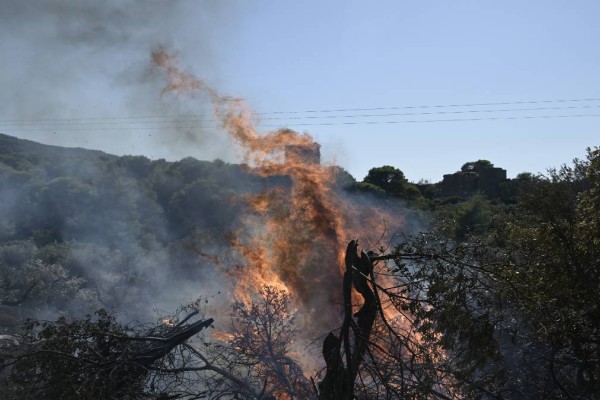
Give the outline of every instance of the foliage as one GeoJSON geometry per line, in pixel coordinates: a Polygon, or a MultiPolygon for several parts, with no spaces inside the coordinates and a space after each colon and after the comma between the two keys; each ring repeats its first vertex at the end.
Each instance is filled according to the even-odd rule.
{"type": "Polygon", "coordinates": [[[483,232],[490,226],[494,213],[503,208],[492,204],[492,202],[480,193],[477,193],[466,200],[451,205],[438,206],[436,211],[438,218],[446,227],[445,232],[449,237],[459,241],[463,240],[469,236],[483,232]]]}
{"type": "Polygon", "coordinates": [[[420,399],[424,398],[445,399],[458,395],[458,389],[453,378],[447,371],[444,352],[441,345],[435,341],[436,333],[430,338],[424,335],[417,320],[415,307],[421,307],[420,301],[416,299],[414,304],[409,303],[408,284],[394,278],[387,264],[379,264],[377,260],[386,259],[390,256],[379,257],[362,252],[359,258],[356,252],[357,242],[351,240],[346,253],[346,270],[343,281],[344,303],[344,321],[339,334],[332,332],[323,341],[323,356],[327,365],[326,373],[319,384],[320,398],[324,400],[361,399],[420,399]],[[354,301],[351,291],[352,286],[364,300],[358,312],[352,306],[354,301]]]}
{"type": "Polygon", "coordinates": [[[7,399],[46,399],[50,398],[111,399],[156,399],[171,398],[194,399],[203,397],[195,381],[190,383],[185,372],[189,358],[193,355],[185,342],[212,323],[212,319],[185,324],[199,311],[194,311],[181,321],[176,317],[162,319],[158,325],[147,327],[142,326],[131,328],[118,323],[115,316],[101,309],[92,316],[70,322],[62,316],[55,322],[30,321],[26,324],[24,333],[19,337],[20,347],[2,351],[0,370],[6,369],[7,373],[0,381],[0,394],[7,399]]]}
{"type": "Polygon", "coordinates": [[[408,182],[403,172],[396,168],[388,165],[370,169],[367,175],[364,179],[364,182],[370,183],[379,187],[386,191],[391,193],[399,191],[403,185],[408,182]]]}
{"type": "Polygon", "coordinates": [[[370,191],[378,192],[377,188],[392,196],[402,198],[408,200],[414,200],[422,196],[418,188],[413,184],[408,182],[402,171],[394,167],[388,165],[370,169],[363,181],[356,189],[360,191],[370,191]]]}
{"type": "Polygon", "coordinates": [[[501,383],[505,372],[497,362],[500,357],[500,344],[494,332],[498,327],[501,302],[497,292],[490,290],[496,280],[497,263],[495,250],[488,246],[484,241],[470,237],[459,242],[452,239],[453,233],[442,229],[422,234],[406,236],[394,254],[396,266],[393,272],[403,284],[385,290],[397,308],[408,314],[413,329],[421,339],[418,343],[419,354],[430,355],[427,368],[437,371],[444,377],[444,382],[467,398],[476,398],[488,393],[494,393],[501,383]]]}
{"type": "MultiPolygon", "coordinates": [[[[7,314],[32,317],[44,317],[56,311],[71,312],[76,308],[80,317],[102,305],[107,308],[142,303],[131,299],[143,298],[158,285],[164,283],[153,277],[169,274],[173,281],[184,273],[187,280],[199,278],[202,272],[195,254],[185,251],[185,243],[200,239],[212,246],[216,243],[227,243],[226,238],[239,222],[240,204],[235,201],[234,193],[250,193],[260,190],[269,183],[244,171],[241,166],[228,164],[222,161],[208,162],[188,158],[178,162],[152,161],[144,157],[132,156],[116,157],[101,152],[48,146],[0,135],[0,195],[3,200],[0,206],[0,275],[4,277],[4,292],[0,292],[0,302],[15,302],[25,293],[34,276],[25,279],[26,261],[37,259],[48,265],[55,265],[62,270],[56,273],[56,284],[44,286],[58,290],[62,279],[76,279],[80,284],[80,289],[101,302],[79,302],[82,307],[75,307],[79,294],[71,293],[71,306],[65,307],[62,294],[42,294],[39,284],[23,307],[11,307],[7,314]],[[36,297],[40,306],[33,304],[36,297]]],[[[2,318],[0,329],[12,327],[16,320],[2,318]]],[[[136,318],[136,310],[130,310],[136,318]]]]}
{"type": "MultiPolygon", "coordinates": [[[[15,244],[0,246],[0,309],[3,317],[0,321],[0,326],[13,329],[20,325],[25,316],[59,310],[63,313],[78,313],[98,306],[98,299],[96,293],[87,286],[86,280],[71,273],[59,261],[49,262],[37,257],[32,258],[32,245],[15,244]]],[[[48,253],[45,258],[53,258],[48,253]]]]}
{"type": "Polygon", "coordinates": [[[483,160],[481,159],[479,160],[465,163],[461,168],[461,171],[466,172],[473,171],[477,171],[483,169],[487,169],[492,168],[495,166],[488,160],[483,160]]]}
{"type": "MultiPolygon", "coordinates": [[[[499,198],[445,196],[432,185],[426,188],[432,199],[431,208],[444,221],[427,233],[406,235],[392,255],[373,255],[377,267],[370,281],[380,307],[356,383],[357,398],[397,398],[598,399],[600,385],[600,149],[589,149],[587,159],[540,175],[524,173],[503,184],[499,198]],[[394,259],[394,265],[384,264],[382,259],[394,259]]],[[[132,309],[155,289],[150,278],[180,272],[189,281],[202,281],[204,272],[194,255],[181,250],[187,242],[217,243],[237,227],[240,208],[236,193],[256,193],[274,182],[248,174],[243,167],[218,161],[206,162],[188,158],[175,163],[132,156],[116,157],[98,152],[43,146],[0,135],[0,298],[2,334],[26,315],[87,310],[95,306],[128,304],[132,309]]],[[[106,312],[73,321],[65,317],[55,322],[32,322],[25,333],[22,357],[12,368],[12,381],[2,380],[2,398],[158,398],[163,395],[184,398],[257,398],[284,397],[309,398],[315,394],[290,353],[296,332],[289,294],[266,287],[257,298],[233,304],[231,334],[218,343],[208,338],[184,343],[157,364],[140,369],[129,362],[105,368],[103,356],[135,352],[133,342],[112,340],[120,336],[167,332],[165,325],[129,328],[106,312]]],[[[344,171],[338,171],[338,187],[418,204],[422,194],[397,168],[385,166],[371,169],[363,182],[357,183],[344,171]]],[[[494,165],[486,159],[465,163],[460,170],[470,175],[494,165]]]]}
{"type": "Polygon", "coordinates": [[[290,311],[291,301],[289,294],[276,288],[267,286],[262,289],[257,297],[248,302],[234,302],[231,316],[232,320],[230,332],[224,333],[222,344],[209,343],[205,344],[205,363],[208,373],[199,378],[210,394],[209,398],[221,398],[238,392],[242,398],[270,399],[291,398],[313,399],[315,394],[298,363],[290,356],[297,332],[295,325],[295,313],[290,311]]]}
{"type": "Polygon", "coordinates": [[[563,397],[596,398],[600,390],[600,308],[597,301],[600,294],[599,252],[597,244],[600,237],[600,230],[589,229],[591,221],[598,221],[600,209],[590,205],[595,203],[600,179],[597,173],[600,162],[600,151],[589,149],[587,161],[575,160],[573,167],[564,166],[557,170],[550,170],[547,177],[542,177],[531,189],[521,194],[515,214],[508,217],[504,224],[498,228],[496,240],[510,253],[511,268],[506,268],[515,292],[527,294],[513,297],[513,306],[522,316],[521,334],[525,341],[535,344],[538,350],[534,357],[546,366],[546,375],[554,384],[554,390],[549,393],[560,393],[563,397]]]}
{"type": "Polygon", "coordinates": [[[440,345],[447,352],[450,370],[458,382],[463,382],[462,393],[475,397],[490,393],[501,398],[598,398],[600,370],[600,311],[597,300],[600,296],[600,284],[598,243],[600,231],[596,229],[600,208],[596,207],[598,198],[600,151],[589,149],[587,161],[576,160],[572,166],[549,171],[548,175],[527,179],[526,190],[520,192],[516,209],[497,214],[487,229],[471,232],[459,242],[447,239],[453,236],[443,231],[407,237],[395,253],[396,273],[407,286],[405,292],[397,295],[414,314],[414,325],[424,338],[440,345]]]}
{"type": "MultiPolygon", "coordinates": [[[[0,297],[2,304],[7,305],[30,307],[39,306],[52,302],[56,306],[64,306],[80,294],[84,280],[69,275],[65,268],[58,264],[48,264],[38,259],[31,259],[19,268],[6,268],[1,271],[0,279],[2,283],[0,290],[0,297]]],[[[77,300],[82,301],[82,297],[77,300]]]]}
{"type": "Polygon", "coordinates": [[[380,187],[371,183],[367,182],[358,182],[351,186],[350,190],[355,192],[368,193],[374,194],[377,195],[382,196],[386,194],[386,191],[380,187]]]}
{"type": "Polygon", "coordinates": [[[71,321],[63,317],[54,322],[31,321],[26,324],[25,331],[18,339],[22,344],[15,349],[0,349],[0,369],[4,374],[0,381],[0,395],[7,399],[81,398],[86,399],[162,399],[166,398],[191,399],[237,399],[314,398],[315,394],[299,365],[290,355],[297,331],[294,326],[295,314],[290,311],[291,301],[289,294],[271,287],[266,287],[249,303],[236,302],[232,309],[231,331],[220,333],[222,340],[216,341],[207,337],[191,340],[192,336],[211,323],[212,319],[189,324],[189,319],[199,313],[200,301],[181,308],[175,316],[162,318],[157,325],[129,327],[119,323],[114,315],[100,309],[94,316],[71,321]],[[179,317],[182,312],[188,313],[186,317],[179,317]]]}
{"type": "Polygon", "coordinates": [[[238,349],[238,361],[256,365],[256,375],[264,380],[265,390],[277,398],[281,398],[285,395],[298,396],[302,392],[305,397],[310,390],[300,368],[289,356],[297,332],[294,327],[295,314],[289,314],[290,298],[288,293],[277,290],[273,287],[266,287],[261,290],[259,298],[248,306],[241,302],[234,303],[232,318],[233,336],[231,344],[234,349],[238,349]]]}
{"type": "Polygon", "coordinates": [[[3,399],[57,399],[61,398],[106,399],[120,398],[127,399],[143,398],[142,394],[144,371],[134,365],[125,363],[113,366],[105,362],[111,353],[124,351],[123,346],[116,346],[116,338],[127,333],[125,329],[116,322],[115,318],[102,309],[95,316],[71,322],[61,317],[57,322],[40,322],[32,321],[27,324],[23,340],[28,343],[29,348],[23,353],[18,355],[12,366],[10,378],[2,381],[3,399]]]}
{"type": "Polygon", "coordinates": [[[234,222],[237,209],[232,199],[232,193],[257,191],[266,184],[263,180],[245,172],[241,166],[227,164],[221,161],[209,162],[189,158],[170,163],[163,160],[152,161],[144,157],[136,156],[115,157],[100,152],[77,149],[64,149],[2,136],[0,140],[0,193],[5,201],[0,209],[2,224],[1,234],[4,240],[27,240],[35,235],[38,246],[59,242],[76,241],[90,242],[128,251],[148,232],[154,232],[161,246],[191,236],[197,228],[212,229],[223,237],[234,222]]]}

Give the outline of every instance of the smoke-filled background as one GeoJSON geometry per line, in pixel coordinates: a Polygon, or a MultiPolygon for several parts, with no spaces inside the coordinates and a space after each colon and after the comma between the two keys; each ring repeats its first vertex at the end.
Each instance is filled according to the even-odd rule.
{"type": "MultiPolygon", "coordinates": [[[[257,115],[240,99],[220,93],[207,82],[220,79],[212,59],[219,56],[210,45],[199,43],[194,52],[202,55],[203,76],[198,78],[182,53],[173,50],[183,45],[169,35],[188,14],[190,3],[83,3],[76,5],[42,2],[8,6],[2,16],[12,15],[4,28],[12,32],[25,31],[10,45],[16,61],[8,65],[13,78],[2,83],[17,95],[3,99],[16,119],[28,122],[5,126],[32,129],[29,138],[41,141],[54,133],[35,134],[35,130],[59,116],[62,120],[55,145],[97,147],[117,153],[157,153],[174,161],[154,160],[141,156],[120,157],[100,152],[46,146],[2,136],[2,207],[0,211],[4,328],[14,327],[26,317],[53,319],[60,315],[79,317],[102,306],[114,310],[122,321],[147,321],[159,318],[199,299],[218,329],[227,330],[231,305],[234,300],[247,301],[267,284],[291,293],[306,342],[338,326],[341,318],[341,284],[342,252],[348,240],[359,239],[365,248],[391,247],[390,238],[401,229],[419,222],[398,206],[374,205],[374,199],[343,191],[355,181],[347,172],[321,159],[321,146],[308,134],[284,129],[261,133],[256,129],[257,115]],[[117,126],[111,114],[116,108],[122,116],[181,115],[155,123],[149,118],[139,118],[143,126],[130,119],[117,126]],[[91,111],[87,106],[94,105],[93,132],[82,132],[79,117],[91,111]],[[245,165],[197,160],[217,156],[245,165]],[[36,40],[37,47],[18,47],[18,40],[36,40]]],[[[193,21],[203,26],[200,41],[213,44],[219,29],[213,20],[235,16],[228,8],[208,5],[203,16],[193,21]]]]}
{"type": "Polygon", "coordinates": [[[160,1],[108,1],[104,2],[34,1],[22,2],[2,1],[0,15],[3,61],[0,76],[2,111],[2,133],[22,132],[19,136],[57,145],[97,148],[117,154],[142,154],[155,158],[179,159],[188,156],[211,159],[231,157],[225,135],[214,135],[214,123],[201,102],[192,104],[174,99],[166,100],[160,96],[161,82],[148,60],[151,50],[159,45],[175,48],[193,48],[186,61],[202,72],[203,77],[211,81],[219,81],[219,64],[224,60],[220,44],[235,35],[232,26],[239,17],[235,8],[224,2],[160,1]]]}

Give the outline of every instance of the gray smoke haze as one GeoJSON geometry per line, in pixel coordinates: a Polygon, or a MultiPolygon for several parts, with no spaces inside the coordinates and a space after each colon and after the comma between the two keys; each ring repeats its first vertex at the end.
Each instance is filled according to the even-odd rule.
{"type": "MultiPolygon", "coordinates": [[[[57,136],[63,146],[97,148],[116,154],[153,154],[153,158],[163,157],[173,159],[189,156],[231,160],[230,145],[226,136],[207,125],[205,119],[212,119],[209,101],[200,97],[160,95],[165,83],[162,73],[150,67],[150,52],[160,45],[177,50],[194,41],[194,54],[181,54],[182,67],[209,83],[218,78],[216,37],[231,34],[213,21],[236,18],[227,2],[155,1],[82,1],[77,3],[54,1],[1,2],[0,33],[9,40],[3,41],[1,52],[9,56],[0,66],[0,100],[5,106],[0,120],[22,119],[18,136],[43,142],[49,133],[57,136]],[[157,116],[199,114],[197,119],[177,118],[113,120],[114,116],[157,116]],[[53,124],[49,119],[73,119],[66,125],[53,124]],[[101,116],[105,119],[79,121],[90,116],[101,116]],[[129,127],[140,135],[126,134],[129,127]]],[[[115,306],[128,319],[149,320],[153,307],[171,312],[179,305],[192,301],[199,296],[225,292],[212,301],[216,312],[211,314],[219,328],[226,328],[231,300],[230,281],[209,271],[213,266],[184,249],[183,243],[159,244],[148,238],[143,246],[135,226],[120,225],[133,213],[141,213],[139,221],[153,215],[156,219],[151,235],[164,230],[166,222],[152,198],[146,196],[143,185],[119,177],[119,196],[128,207],[120,209],[114,197],[110,215],[102,216],[113,229],[95,230],[87,224],[62,233],[81,242],[71,244],[71,256],[84,271],[94,295],[89,303],[115,306]],[[170,268],[183,256],[193,260],[194,274],[170,268]],[[131,247],[124,250],[114,250],[102,244],[114,241],[114,231],[131,247]]],[[[242,261],[224,242],[220,243],[201,243],[202,251],[225,258],[224,264],[234,266],[242,261]]],[[[87,173],[79,164],[66,175],[78,177],[82,183],[91,185],[103,173],[92,165],[87,173]]],[[[318,313],[323,299],[332,301],[326,293],[305,305],[318,313]]],[[[324,262],[315,254],[307,263],[317,268],[324,262]]],[[[13,134],[10,124],[0,125],[0,133],[13,134]]],[[[338,286],[331,288],[332,298],[339,297],[338,286]]],[[[203,212],[214,215],[214,209],[206,208],[203,212]]],[[[330,319],[331,330],[338,324],[330,319]]],[[[57,310],[42,313],[49,316],[57,310]]],[[[39,210],[43,215],[52,210],[39,210]]],[[[321,276],[316,268],[313,274],[321,276]]]]}
{"type": "MultiPolygon", "coordinates": [[[[165,83],[163,74],[151,67],[150,52],[158,46],[181,52],[182,67],[209,82],[218,80],[224,40],[236,34],[231,28],[239,17],[231,1],[84,0],[80,1],[39,0],[21,1],[0,0],[0,52],[4,55],[0,67],[0,133],[61,146],[95,148],[118,155],[141,154],[174,160],[189,156],[204,159],[220,158],[232,161],[231,145],[226,135],[214,130],[209,102],[200,97],[160,95],[165,83]],[[199,117],[163,118],[167,116],[191,114],[199,117]],[[162,117],[133,119],[139,116],[162,117]]],[[[181,249],[181,243],[175,243],[176,252],[159,244],[132,248],[120,255],[99,246],[73,245],[71,249],[74,263],[82,266],[90,280],[96,282],[101,304],[125,304],[129,318],[146,320],[153,307],[171,311],[180,304],[194,300],[197,296],[225,289],[223,283],[206,273],[202,283],[183,274],[177,274],[169,268],[182,253],[202,266],[202,261],[181,249]]],[[[124,180],[121,196],[150,214],[153,204],[136,200],[145,196],[143,189],[124,180]]],[[[64,173],[91,185],[103,172],[94,170],[95,166],[83,163],[64,173]]],[[[5,188],[0,214],[1,220],[8,220],[21,187],[5,188]]],[[[90,242],[102,243],[111,239],[105,231],[89,229],[78,233],[78,237],[87,237],[90,242]]],[[[107,216],[107,225],[114,226],[127,219],[119,214],[132,212],[114,205],[112,216],[107,216]]],[[[123,226],[119,228],[126,239],[136,238],[135,227],[123,226]]],[[[157,216],[154,234],[165,229],[163,217],[157,216]]],[[[38,210],[41,215],[53,210],[38,210]]],[[[224,253],[219,247],[214,253],[224,253]]]]}
{"type": "MultiPolygon", "coordinates": [[[[216,269],[188,248],[187,242],[195,238],[193,232],[184,238],[172,233],[166,212],[159,203],[155,191],[119,167],[121,159],[94,151],[70,150],[24,142],[9,138],[0,136],[3,145],[0,154],[0,282],[0,331],[7,326],[19,326],[18,318],[55,319],[61,314],[73,317],[80,317],[101,307],[115,310],[124,321],[152,321],[159,314],[168,314],[202,296],[215,295],[208,306],[212,308],[211,316],[226,324],[231,303],[228,291],[232,287],[216,269]],[[45,230],[60,238],[60,242],[43,240],[45,230]],[[35,160],[33,166],[24,161],[29,158],[35,160]],[[11,160],[21,160],[11,164],[11,160]]],[[[207,208],[197,203],[210,199],[211,193],[191,193],[195,182],[202,188],[205,183],[201,167],[214,164],[189,160],[190,176],[185,178],[165,171],[155,175],[176,188],[166,192],[174,195],[170,202],[174,208],[183,201],[195,200],[189,210],[182,203],[179,208],[199,227],[208,225],[202,218],[207,208]]],[[[224,239],[218,237],[213,240],[201,240],[201,249],[217,255],[232,254],[224,239]]],[[[209,217],[218,218],[226,209],[212,207],[209,217]]],[[[164,169],[174,165],[162,162],[164,169]]]]}
{"type": "MultiPolygon", "coordinates": [[[[2,104],[0,132],[45,143],[51,134],[53,143],[70,147],[91,147],[117,154],[150,154],[156,149],[156,157],[178,159],[187,156],[202,158],[227,157],[229,147],[225,136],[201,127],[208,125],[200,120],[213,117],[202,99],[161,95],[165,77],[150,67],[150,52],[159,45],[175,49],[188,48],[194,53],[181,58],[201,60],[200,73],[214,77],[215,55],[212,38],[227,35],[214,24],[226,12],[229,18],[234,16],[225,2],[165,1],[54,1],[36,0],[21,2],[0,0],[0,51],[5,55],[0,66],[0,100],[2,104]],[[199,114],[199,118],[168,118],[157,124],[155,119],[124,120],[98,119],[81,121],[80,118],[97,117],[182,115],[199,114]]],[[[92,295],[86,304],[80,299],[33,310],[29,317],[55,318],[57,312],[68,310],[76,315],[92,311],[98,305],[114,307],[125,319],[147,321],[153,317],[153,308],[168,313],[202,295],[209,295],[226,288],[213,273],[202,274],[202,279],[172,270],[177,258],[186,257],[195,263],[196,270],[203,268],[203,262],[177,242],[168,247],[149,239],[144,247],[136,243],[136,227],[122,224],[133,211],[155,216],[151,235],[160,236],[166,227],[159,208],[147,195],[142,186],[126,178],[119,178],[122,182],[118,195],[124,204],[136,204],[136,211],[120,205],[115,197],[101,229],[93,229],[89,224],[63,228],[62,235],[79,241],[70,245],[71,264],[80,266],[81,271],[71,271],[72,276],[85,275],[92,295]],[[125,250],[115,250],[103,245],[113,240],[114,232],[119,232],[129,247],[125,250]]],[[[83,161],[61,169],[60,175],[75,177],[81,183],[94,185],[104,175],[95,163],[83,161]]],[[[24,199],[22,186],[3,188],[0,215],[1,221],[10,221],[17,198],[24,199]]],[[[57,211],[50,208],[35,210],[40,215],[48,215],[57,211]]],[[[29,255],[20,262],[6,261],[7,266],[27,263],[29,255]]],[[[39,184],[51,186],[50,177],[39,184]]],[[[229,303],[224,310],[223,322],[229,310],[229,303]]]]}
{"type": "Polygon", "coordinates": [[[0,132],[48,143],[51,136],[53,144],[75,147],[97,148],[116,154],[149,154],[156,158],[178,159],[187,156],[230,159],[226,137],[216,133],[210,112],[202,98],[192,102],[159,95],[163,84],[162,77],[150,68],[149,58],[152,49],[160,44],[177,50],[188,49],[182,58],[193,61],[196,74],[210,80],[218,78],[219,46],[214,45],[231,35],[229,25],[223,25],[223,21],[235,21],[236,13],[230,2],[132,0],[80,1],[35,0],[23,1],[0,0],[0,51],[3,57],[0,67],[0,100],[3,106],[0,115],[0,132]],[[156,118],[154,117],[195,114],[197,118],[156,118]],[[113,119],[132,116],[151,116],[155,118],[113,119]]]}

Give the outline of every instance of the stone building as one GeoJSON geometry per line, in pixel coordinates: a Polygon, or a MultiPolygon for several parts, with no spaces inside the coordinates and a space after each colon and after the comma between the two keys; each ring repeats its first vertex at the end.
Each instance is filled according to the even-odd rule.
{"type": "Polygon", "coordinates": [[[285,146],[285,158],[286,162],[309,164],[315,165],[319,165],[321,160],[320,147],[318,143],[314,142],[309,145],[289,145],[285,146]]]}
{"type": "Polygon", "coordinates": [[[467,171],[461,171],[451,174],[447,174],[443,176],[443,180],[439,184],[440,193],[444,196],[461,196],[465,197],[470,195],[477,191],[481,192],[489,197],[498,197],[500,194],[501,184],[507,180],[507,170],[500,168],[492,167],[490,168],[480,168],[467,171]]]}

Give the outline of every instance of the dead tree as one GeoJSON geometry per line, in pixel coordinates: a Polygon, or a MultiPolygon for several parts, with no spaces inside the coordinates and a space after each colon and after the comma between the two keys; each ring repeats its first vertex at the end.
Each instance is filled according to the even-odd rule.
{"type": "Polygon", "coordinates": [[[345,264],[346,268],[343,280],[344,320],[339,337],[332,332],[325,339],[323,345],[323,354],[326,364],[326,375],[319,385],[319,396],[321,400],[350,400],[354,398],[354,383],[365,354],[377,312],[377,300],[369,281],[373,266],[367,254],[363,252],[358,256],[358,242],[353,240],[347,246],[345,258],[345,264]],[[358,312],[352,315],[352,286],[363,298],[364,302],[358,312]],[[342,344],[344,357],[341,356],[342,344]]]}

